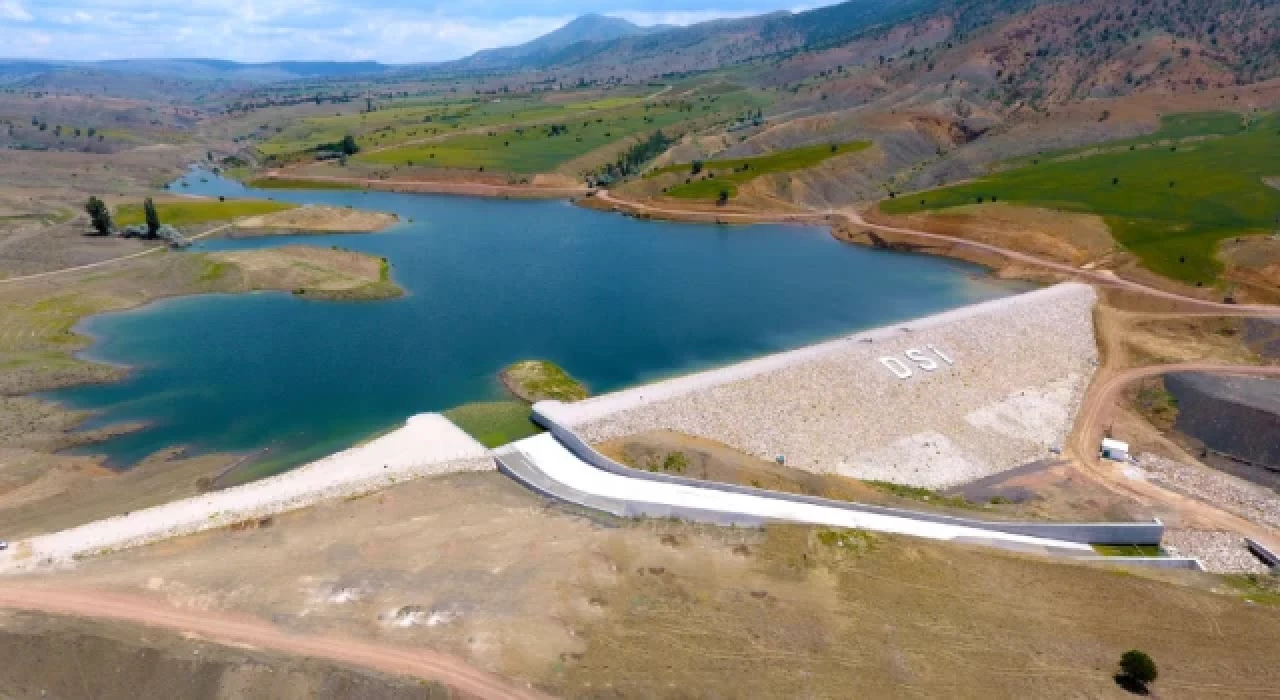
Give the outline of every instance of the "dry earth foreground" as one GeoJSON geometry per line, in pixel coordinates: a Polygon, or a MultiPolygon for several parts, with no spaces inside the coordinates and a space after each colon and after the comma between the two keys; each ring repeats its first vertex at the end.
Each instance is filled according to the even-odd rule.
{"type": "Polygon", "coordinates": [[[1063,448],[1082,397],[1098,364],[1092,316],[1095,293],[1088,285],[1065,284],[901,324],[762,359],[569,404],[551,405],[547,412],[594,443],[662,428],[713,440],[765,459],[781,458],[793,468],[937,489],[959,485],[1047,457],[1063,448]]]}
{"type": "MultiPolygon", "coordinates": [[[[360,498],[335,499],[249,526],[220,529],[83,561],[73,569],[0,580],[0,595],[40,609],[40,591],[106,591],[108,599],[135,598],[151,617],[177,616],[198,638],[276,650],[271,637],[229,638],[215,632],[225,615],[257,618],[291,639],[350,639],[353,646],[383,645],[452,655],[477,668],[559,697],[638,698],[953,697],[957,698],[1128,697],[1112,680],[1115,661],[1127,648],[1143,648],[1161,663],[1160,698],[1275,698],[1280,676],[1273,654],[1280,645],[1280,608],[1246,603],[1221,578],[1193,572],[1116,571],[927,540],[796,527],[716,528],[666,521],[605,521],[554,507],[493,472],[452,474],[418,480],[360,498]]],[[[62,655],[44,677],[62,677],[78,658],[86,673],[113,679],[120,664],[83,653],[62,655]]],[[[161,637],[152,641],[164,656],[183,649],[161,637]]],[[[14,659],[30,660],[41,647],[30,646],[14,659]]],[[[141,682],[135,697],[179,697],[145,692],[141,682]]]]}

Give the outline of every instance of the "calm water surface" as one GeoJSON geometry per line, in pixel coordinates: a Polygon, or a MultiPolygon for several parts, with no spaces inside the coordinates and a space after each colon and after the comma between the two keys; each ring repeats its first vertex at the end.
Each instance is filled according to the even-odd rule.
{"type": "Polygon", "coordinates": [[[87,319],[78,329],[99,339],[86,356],[135,368],[126,381],[56,392],[53,398],[101,413],[93,425],[143,419],[151,427],[92,447],[123,467],[168,446],[225,451],[268,449],[273,463],[288,467],[334,451],[417,413],[506,396],[494,376],[504,366],[519,359],[549,358],[599,392],[803,345],[830,337],[1026,290],[1025,284],[991,280],[976,266],[938,258],[878,251],[837,243],[821,228],[773,225],[731,227],[644,221],[578,208],[562,201],[534,202],[354,191],[256,191],[207,175],[188,175],[186,192],[361,207],[397,213],[403,223],[383,233],[208,241],[193,249],[207,251],[303,244],[337,246],[387,257],[406,297],[384,302],[327,302],[278,293],[186,297],[87,319]]]}

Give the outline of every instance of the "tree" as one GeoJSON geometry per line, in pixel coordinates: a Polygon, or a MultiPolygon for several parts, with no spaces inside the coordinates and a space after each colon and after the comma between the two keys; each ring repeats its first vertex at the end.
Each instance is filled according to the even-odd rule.
{"type": "Polygon", "coordinates": [[[349,156],[358,153],[360,149],[355,139],[351,134],[346,134],[341,141],[341,152],[344,154],[349,156]]]}
{"type": "Polygon", "coordinates": [[[1157,680],[1158,672],[1156,665],[1149,655],[1137,649],[1124,652],[1119,660],[1119,667],[1123,676],[1136,682],[1145,689],[1146,685],[1157,680]]]}
{"type": "Polygon", "coordinates": [[[149,235],[155,237],[161,225],[156,208],[152,199],[149,197],[144,200],[144,213],[149,235]]]}
{"type": "Polygon", "coordinates": [[[703,167],[703,162],[700,160],[694,160],[691,165],[691,174],[696,175],[700,173],[703,167]]]}
{"type": "Polygon", "coordinates": [[[721,190],[718,197],[717,202],[717,206],[724,206],[728,201],[730,194],[728,190],[721,190]]]}
{"type": "Polygon", "coordinates": [[[85,209],[89,216],[93,228],[101,235],[108,235],[114,226],[108,209],[104,202],[95,196],[91,196],[86,204],[85,209]]]}

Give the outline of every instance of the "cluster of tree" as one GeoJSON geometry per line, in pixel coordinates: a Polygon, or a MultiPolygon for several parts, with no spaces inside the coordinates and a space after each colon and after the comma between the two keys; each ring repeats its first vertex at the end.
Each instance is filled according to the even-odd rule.
{"type": "Polygon", "coordinates": [[[674,142],[660,130],[652,133],[648,138],[633,145],[620,155],[615,162],[605,166],[604,170],[606,175],[611,179],[627,176],[638,172],[643,164],[664,152],[674,142]]]}
{"type": "MultiPolygon", "coordinates": [[[[98,235],[108,235],[114,230],[114,224],[108,207],[101,199],[95,196],[90,196],[85,206],[85,211],[89,215],[91,224],[98,235]]],[[[144,202],[144,216],[149,235],[155,237],[161,226],[158,213],[152,198],[148,197],[144,202]]]]}

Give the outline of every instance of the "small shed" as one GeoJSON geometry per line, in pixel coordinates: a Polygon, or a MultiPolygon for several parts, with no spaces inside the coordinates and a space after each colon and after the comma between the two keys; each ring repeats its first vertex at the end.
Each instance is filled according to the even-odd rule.
{"type": "Polygon", "coordinates": [[[1129,458],[1129,447],[1128,443],[1108,438],[1104,438],[1101,443],[1101,457],[1118,461],[1127,461],[1129,458]]]}

